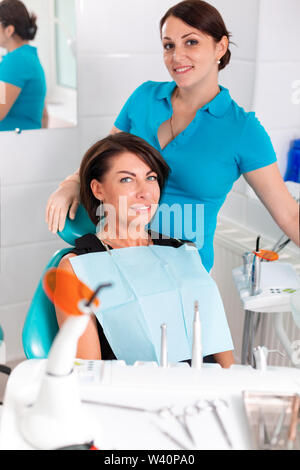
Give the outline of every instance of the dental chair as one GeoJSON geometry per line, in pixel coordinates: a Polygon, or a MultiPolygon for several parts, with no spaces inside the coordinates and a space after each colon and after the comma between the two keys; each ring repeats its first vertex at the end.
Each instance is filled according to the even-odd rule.
{"type": "Polygon", "coordinates": [[[23,348],[27,359],[42,359],[47,357],[53,341],[58,329],[55,310],[53,303],[47,297],[43,289],[42,282],[45,272],[52,267],[57,267],[62,257],[70,251],[70,248],[75,246],[75,240],[80,237],[86,234],[95,232],[95,226],[91,221],[87,213],[83,207],[79,206],[74,221],[67,217],[65,226],[62,232],[57,233],[71,247],[59,250],[52,256],[43,273],[37,288],[35,292],[24,323],[22,337],[23,348]]]}

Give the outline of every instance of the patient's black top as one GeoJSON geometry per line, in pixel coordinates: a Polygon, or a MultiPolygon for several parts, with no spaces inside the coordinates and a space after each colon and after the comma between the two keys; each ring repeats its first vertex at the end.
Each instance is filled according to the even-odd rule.
{"type": "MultiPolygon", "coordinates": [[[[75,241],[75,247],[69,252],[77,255],[81,255],[96,252],[105,252],[106,249],[95,234],[87,234],[80,238],[75,241]]],[[[117,359],[113,352],[103,331],[102,327],[97,318],[96,317],[99,339],[101,347],[101,354],[103,360],[110,360],[117,359]]],[[[171,246],[177,248],[183,245],[185,241],[165,237],[155,232],[149,232],[151,236],[154,245],[167,246],[171,246]]],[[[203,359],[205,363],[206,362],[215,362],[213,356],[207,356],[203,359]]],[[[107,246],[112,249],[109,245],[107,246]]]]}

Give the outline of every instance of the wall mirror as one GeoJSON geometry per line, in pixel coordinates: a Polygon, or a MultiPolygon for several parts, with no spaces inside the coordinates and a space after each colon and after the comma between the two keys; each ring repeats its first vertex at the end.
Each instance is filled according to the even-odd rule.
{"type": "MultiPolygon", "coordinates": [[[[41,128],[60,128],[73,127],[77,125],[77,72],[76,49],[76,9],[75,0],[22,0],[29,12],[33,12],[37,17],[37,22],[38,30],[34,40],[30,41],[29,45],[36,48],[46,79],[46,119],[43,119],[41,128]]],[[[4,58],[7,53],[6,49],[0,48],[0,61],[5,60],[4,58]]],[[[16,125],[14,130],[22,131],[22,124],[16,125]]]]}

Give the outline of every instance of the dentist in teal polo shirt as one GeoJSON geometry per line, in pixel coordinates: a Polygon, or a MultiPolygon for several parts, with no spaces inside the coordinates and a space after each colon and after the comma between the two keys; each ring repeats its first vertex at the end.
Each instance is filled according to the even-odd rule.
{"type": "MultiPolygon", "coordinates": [[[[112,133],[122,131],[134,134],[144,139],[161,152],[171,169],[171,173],[161,199],[161,204],[181,208],[182,221],[175,214],[175,223],[169,226],[167,236],[185,238],[188,221],[189,233],[201,234],[201,238],[186,236],[197,243],[203,264],[209,272],[213,265],[213,240],[219,211],[234,183],[242,174],[261,200],[280,227],[295,243],[299,244],[299,228],[298,206],[289,193],[279,172],[273,147],[268,135],[253,112],[247,113],[232,99],[228,90],[220,85],[218,74],[230,61],[229,41],[230,35],[219,12],[211,5],[200,0],[186,0],[169,9],[160,22],[162,44],[164,52],[164,62],[173,80],[169,82],[146,82],[136,89],[126,102],[115,122],[112,133]]],[[[67,212],[73,219],[79,202],[79,178],[77,172],[68,177],[50,198],[45,212],[50,231],[62,230],[67,212]]],[[[165,233],[164,227],[156,220],[151,227],[165,233]]]]}
{"type": "MultiPolygon", "coordinates": [[[[160,151],[162,155],[172,170],[160,203],[174,208],[174,225],[170,224],[170,236],[174,238],[192,239],[198,246],[203,264],[209,272],[213,264],[213,239],[216,226],[218,213],[234,183],[240,175],[274,163],[276,158],[270,139],[253,113],[248,114],[233,101],[228,90],[222,87],[216,97],[197,111],[193,121],[178,135],[162,148],[157,136],[161,123],[168,121],[172,114],[172,97],[177,87],[175,82],[168,83],[146,82],[133,93],[123,108],[115,123],[117,129],[134,134],[143,138],[160,151]],[[195,235],[198,229],[197,238],[189,236],[194,230],[195,235]],[[145,117],[145,107],[148,113],[145,117]],[[199,210],[195,210],[198,204],[199,210]]],[[[162,210],[150,225],[156,230],[160,228],[164,233],[164,213],[167,217],[171,212],[162,210]]]]}

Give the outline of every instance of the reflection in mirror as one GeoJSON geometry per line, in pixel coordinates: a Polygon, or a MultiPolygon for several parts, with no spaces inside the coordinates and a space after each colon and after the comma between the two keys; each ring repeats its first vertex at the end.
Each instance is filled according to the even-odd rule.
{"type": "Polygon", "coordinates": [[[65,127],[74,127],[77,123],[77,87],[76,64],[76,31],[75,0],[24,0],[1,0],[0,5],[0,131],[33,129],[65,127]]]}

